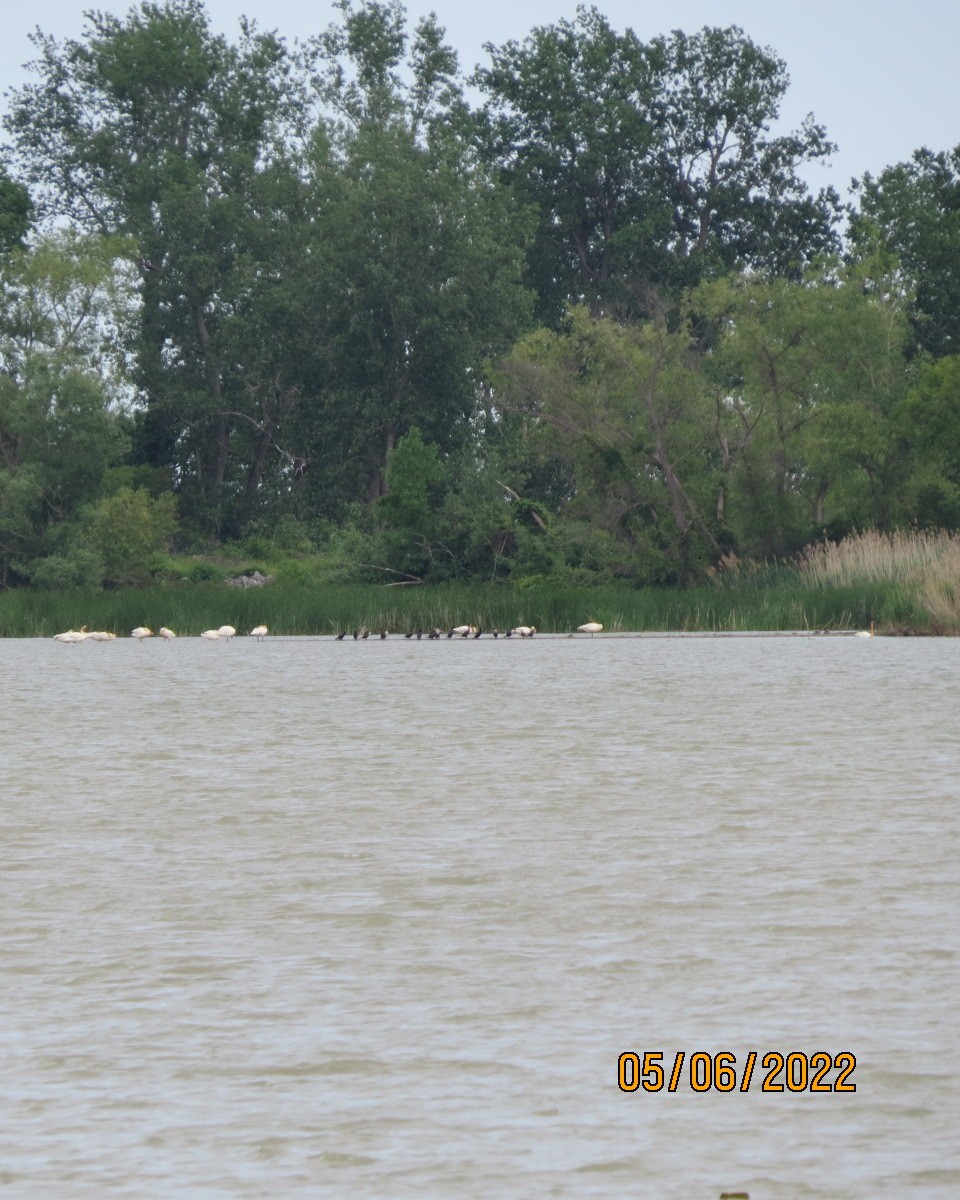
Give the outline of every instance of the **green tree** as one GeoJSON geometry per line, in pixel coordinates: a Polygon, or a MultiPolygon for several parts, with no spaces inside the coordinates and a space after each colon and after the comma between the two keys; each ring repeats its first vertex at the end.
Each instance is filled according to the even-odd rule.
{"type": "Polygon", "coordinates": [[[90,11],[84,38],[62,43],[38,33],[34,39],[39,55],[33,66],[39,80],[15,91],[7,123],[24,168],[44,208],[101,231],[127,233],[138,240],[142,304],[136,351],[138,380],[147,404],[137,443],[147,462],[168,467],[184,498],[186,515],[209,528],[220,529],[237,488],[233,441],[237,427],[246,424],[250,398],[232,380],[235,341],[229,332],[240,281],[236,263],[249,247],[249,224],[279,215],[256,210],[250,200],[261,175],[296,134],[304,109],[302,79],[277,35],[259,32],[244,20],[237,45],[212,33],[201,0],[169,0],[162,4],[143,2],[122,18],[90,11]]]}
{"type": "Polygon", "coordinates": [[[93,506],[85,523],[83,536],[85,541],[100,557],[106,581],[118,584],[142,583],[149,577],[153,563],[167,548],[178,526],[176,497],[170,492],[153,499],[146,490],[122,487],[93,506]]]}
{"type": "Polygon", "coordinates": [[[97,496],[106,469],[120,458],[126,446],[123,407],[130,394],[124,379],[123,332],[134,306],[125,244],[59,233],[39,242],[35,248],[11,252],[0,265],[0,292],[3,302],[0,323],[0,572],[3,584],[10,581],[12,568],[29,572],[29,562],[55,550],[72,529],[82,506],[97,496]]]}
{"type": "Polygon", "coordinates": [[[716,322],[721,332],[706,365],[714,391],[715,480],[718,516],[729,527],[739,550],[762,556],[789,554],[828,528],[833,533],[889,523],[897,465],[891,419],[909,380],[903,351],[907,336],[905,306],[887,278],[871,276],[861,268],[838,271],[834,263],[809,272],[803,281],[738,277],[703,284],[690,301],[693,308],[716,322]]]}
{"type": "Polygon", "coordinates": [[[32,200],[26,187],[10,177],[4,164],[0,161],[0,254],[5,254],[17,246],[21,246],[33,222],[34,212],[32,200]]]}
{"type": "Polygon", "coordinates": [[[539,230],[529,269],[539,291],[541,316],[556,322],[566,303],[586,303],[595,316],[613,306],[628,312],[645,312],[650,288],[693,284],[704,275],[743,266],[796,275],[814,255],[836,245],[837,196],[830,190],[811,197],[798,174],[799,166],[833,151],[822,128],[809,117],[798,133],[770,136],[788,81],[785,64],[769,50],[759,48],[738,27],[706,28],[691,37],[680,32],[642,44],[631,29],[619,35],[596,9],[580,6],[575,20],[535,29],[525,42],[486,47],[493,61],[474,80],[489,96],[477,136],[505,179],[540,214],[539,230]]]}
{"type": "Polygon", "coordinates": [[[484,360],[505,351],[528,318],[530,302],[521,282],[523,246],[527,228],[506,194],[497,189],[457,131],[462,103],[455,76],[456,62],[432,16],[420,22],[409,39],[401,6],[367,3],[355,8],[347,2],[338,5],[344,17],[322,40],[326,66],[321,95],[336,117],[315,138],[310,184],[317,199],[316,241],[310,246],[316,311],[324,314],[299,414],[305,492],[319,508],[331,487],[344,498],[375,502],[387,488],[385,470],[389,453],[414,425],[445,454],[469,439],[479,391],[479,373],[484,360]]]}
{"type": "Polygon", "coordinates": [[[886,168],[875,179],[867,173],[858,186],[859,208],[851,217],[851,237],[857,255],[871,254],[878,244],[896,255],[914,295],[912,319],[917,346],[935,357],[960,353],[960,146],[949,153],[935,153],[925,148],[916,151],[910,161],[886,168]]]}
{"type": "MultiPolygon", "coordinates": [[[[572,527],[588,525],[593,539],[606,543],[604,555],[609,562],[613,545],[622,548],[615,571],[653,582],[686,580],[722,550],[709,520],[710,479],[703,465],[711,447],[706,418],[709,400],[698,354],[685,323],[672,330],[664,316],[642,325],[622,326],[608,319],[594,319],[583,309],[571,312],[567,326],[560,334],[541,330],[523,339],[504,363],[499,393],[503,407],[522,416],[549,453],[566,460],[571,492],[555,507],[555,519],[572,527]]],[[[568,539],[572,547],[583,543],[581,534],[568,539]]]]}
{"type": "Polygon", "coordinates": [[[951,355],[921,365],[916,382],[893,414],[896,434],[904,455],[900,479],[905,514],[911,522],[926,528],[960,528],[960,355],[951,355]]]}

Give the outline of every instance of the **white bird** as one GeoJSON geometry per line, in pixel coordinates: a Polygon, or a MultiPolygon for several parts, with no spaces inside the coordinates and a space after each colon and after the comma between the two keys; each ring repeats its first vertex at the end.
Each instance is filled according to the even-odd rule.
{"type": "Polygon", "coordinates": [[[577,632],[593,634],[602,632],[604,627],[601,623],[591,621],[578,627],[577,632]]]}
{"type": "Polygon", "coordinates": [[[523,638],[528,637],[532,637],[536,632],[536,627],[520,626],[510,630],[510,635],[518,635],[523,638]]]}
{"type": "Polygon", "coordinates": [[[145,639],[153,636],[152,630],[148,627],[136,627],[131,631],[131,636],[141,642],[145,639]]]}
{"type": "Polygon", "coordinates": [[[476,627],[468,625],[460,625],[451,628],[451,634],[461,636],[476,633],[476,627]]]}
{"type": "Polygon", "coordinates": [[[219,640],[221,635],[219,631],[210,629],[202,632],[200,636],[205,639],[212,640],[219,640]]]}
{"type": "Polygon", "coordinates": [[[99,642],[108,642],[116,639],[116,634],[105,631],[94,631],[86,634],[87,639],[99,642]]]}
{"type": "Polygon", "coordinates": [[[268,633],[268,628],[265,624],[261,624],[254,627],[250,632],[250,636],[256,636],[261,642],[268,633]]]}
{"type": "Polygon", "coordinates": [[[227,625],[222,625],[217,631],[219,637],[225,640],[228,640],[236,635],[236,630],[233,626],[227,625]]]}
{"type": "Polygon", "coordinates": [[[63,643],[77,643],[85,641],[87,637],[86,626],[83,626],[80,632],[72,629],[62,633],[54,635],[54,639],[63,643]]]}
{"type": "Polygon", "coordinates": [[[175,632],[164,626],[159,629],[159,636],[164,639],[165,642],[176,638],[175,632]]]}

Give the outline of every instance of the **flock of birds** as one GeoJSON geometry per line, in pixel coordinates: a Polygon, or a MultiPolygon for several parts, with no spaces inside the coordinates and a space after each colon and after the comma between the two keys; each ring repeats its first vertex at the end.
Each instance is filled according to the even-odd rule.
{"type": "MultiPolygon", "coordinates": [[[[86,641],[105,642],[116,640],[117,634],[104,631],[88,631],[84,624],[79,631],[71,629],[53,636],[55,641],[66,643],[78,643],[86,641]]],[[[168,641],[178,636],[174,631],[164,626],[160,627],[156,634],[149,627],[139,626],[132,630],[131,636],[139,642],[155,636],[168,641]]],[[[484,632],[481,628],[470,625],[453,626],[446,634],[446,638],[479,639],[484,632]]],[[[199,635],[208,640],[229,640],[237,635],[236,627],[224,625],[216,629],[209,629],[199,635]]],[[[422,627],[404,634],[406,639],[417,639],[440,640],[444,635],[440,628],[435,627],[425,633],[422,627]]],[[[523,625],[504,631],[503,636],[509,638],[515,636],[530,638],[537,633],[536,627],[523,625]]],[[[591,621],[578,627],[577,632],[591,635],[602,632],[604,627],[600,623],[591,621]]],[[[267,625],[261,624],[251,629],[249,635],[263,641],[269,632],[267,625]]],[[[360,627],[352,632],[352,640],[367,640],[371,632],[365,627],[360,627]]],[[[389,635],[388,629],[382,628],[379,632],[379,640],[385,640],[389,635]]],[[[348,635],[348,631],[342,631],[335,635],[336,640],[344,640],[348,635]]],[[[490,632],[494,638],[500,637],[500,630],[495,628],[490,632]]]]}
{"type": "MultiPolygon", "coordinates": [[[[78,643],[90,640],[98,642],[106,642],[116,640],[117,634],[105,631],[88,631],[85,625],[78,631],[72,629],[53,636],[55,641],[67,643],[78,643]]],[[[139,642],[157,635],[165,641],[175,639],[178,635],[172,630],[162,625],[156,634],[149,627],[139,626],[131,630],[131,636],[139,642]]],[[[199,636],[208,640],[228,640],[237,635],[236,627],[225,625],[215,630],[206,630],[199,636]]],[[[267,625],[258,625],[250,631],[250,636],[254,636],[262,642],[269,631],[267,625]]]]}

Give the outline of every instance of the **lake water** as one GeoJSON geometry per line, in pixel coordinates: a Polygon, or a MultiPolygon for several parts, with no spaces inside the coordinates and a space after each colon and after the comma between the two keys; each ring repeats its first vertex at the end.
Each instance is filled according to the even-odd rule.
{"type": "Polygon", "coordinates": [[[960,904],[960,640],[772,639],[444,641],[293,639],[208,643],[197,639],[66,646],[47,641],[0,641],[0,1186],[16,1200],[131,1197],[410,1200],[534,1197],[716,1199],[723,1190],[776,1199],[960,1197],[960,904]],[[763,1092],[763,1054],[855,1054],[854,1093],[763,1092]],[[678,1050],[686,1054],[675,1093],[619,1090],[618,1056],[662,1050],[668,1079],[678,1050]],[[749,1090],[694,1092],[686,1068],[691,1054],[735,1054],[738,1086],[750,1050],[760,1055],[749,1090]]]}

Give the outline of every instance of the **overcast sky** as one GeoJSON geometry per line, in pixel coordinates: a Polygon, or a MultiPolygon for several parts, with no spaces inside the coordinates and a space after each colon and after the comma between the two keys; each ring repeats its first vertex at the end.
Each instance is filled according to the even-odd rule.
{"type": "MultiPolygon", "coordinates": [[[[831,182],[845,197],[850,179],[905,159],[920,145],[943,151],[960,144],[960,84],[957,63],[960,40],[960,0],[788,0],[607,0],[596,5],[618,30],[631,26],[643,40],[678,28],[690,33],[706,25],[740,25],[753,40],[774,49],[787,64],[792,81],[782,111],[784,127],[794,128],[811,111],[839,147],[831,167],[806,172],[813,187],[831,182]]],[[[522,39],[533,27],[575,16],[575,0],[488,0],[466,4],[463,0],[410,1],[406,6],[414,18],[434,8],[466,70],[485,60],[483,43],[522,39]]],[[[58,38],[79,36],[83,28],[82,7],[71,0],[34,0],[5,6],[0,72],[3,93],[27,79],[21,65],[33,55],[27,34],[36,26],[58,38]]],[[[208,0],[208,9],[216,29],[234,35],[240,14],[255,18],[262,27],[273,28],[290,40],[321,31],[335,15],[328,0],[245,0],[208,0]]],[[[102,0],[93,6],[123,14],[130,4],[102,0]]]]}

